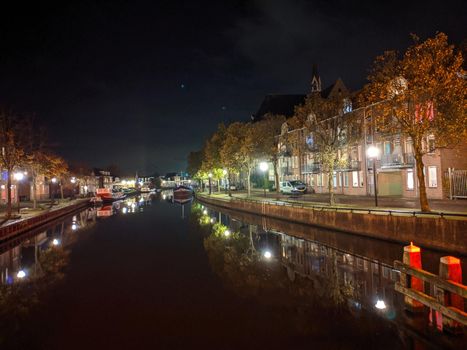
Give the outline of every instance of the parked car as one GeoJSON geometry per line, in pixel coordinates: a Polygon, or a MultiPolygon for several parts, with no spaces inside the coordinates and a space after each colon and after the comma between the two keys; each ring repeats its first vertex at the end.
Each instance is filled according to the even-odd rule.
{"type": "Polygon", "coordinates": [[[307,192],[307,187],[303,182],[296,180],[292,181],[281,181],[280,184],[280,192],[286,194],[303,194],[307,192]]]}
{"type": "Polygon", "coordinates": [[[245,187],[241,184],[240,183],[236,184],[230,184],[230,190],[232,191],[243,190],[244,188],[245,187]]]}

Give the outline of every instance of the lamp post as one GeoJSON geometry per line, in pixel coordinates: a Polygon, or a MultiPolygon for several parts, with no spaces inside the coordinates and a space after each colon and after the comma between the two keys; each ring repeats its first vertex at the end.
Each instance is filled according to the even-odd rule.
{"type": "Polygon", "coordinates": [[[20,212],[20,201],[19,188],[19,184],[22,179],[23,181],[24,175],[24,173],[22,172],[15,172],[13,176],[16,181],[16,194],[18,202],[18,206],[17,211],[18,209],[18,215],[20,212]]]}
{"type": "Polygon", "coordinates": [[[211,183],[213,174],[211,173],[208,174],[209,184],[209,195],[211,195],[212,191],[211,183]]]}
{"type": "Polygon", "coordinates": [[[259,165],[260,170],[262,171],[264,175],[263,184],[264,193],[264,197],[266,197],[266,179],[268,167],[268,163],[266,162],[261,162],[259,165]]]}
{"type": "Polygon", "coordinates": [[[376,165],[376,160],[379,154],[379,149],[376,147],[372,145],[367,150],[367,155],[369,159],[372,159],[373,171],[374,192],[375,204],[376,208],[378,206],[377,187],[376,165]]]}

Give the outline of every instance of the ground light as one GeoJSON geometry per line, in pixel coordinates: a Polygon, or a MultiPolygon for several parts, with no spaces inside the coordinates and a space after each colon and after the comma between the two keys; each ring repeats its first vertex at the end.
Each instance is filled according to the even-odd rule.
{"type": "Polygon", "coordinates": [[[378,299],[375,305],[375,309],[376,308],[380,310],[382,310],[386,309],[386,305],[384,301],[379,299],[379,301],[378,299]]]}
{"type": "Polygon", "coordinates": [[[207,213],[208,213],[206,209],[203,211],[204,216],[205,215],[207,215],[207,213]]]}
{"type": "Polygon", "coordinates": [[[265,251],[263,254],[264,258],[268,259],[272,258],[272,253],[269,251],[265,251]]]}
{"type": "Polygon", "coordinates": [[[21,279],[25,278],[26,276],[26,272],[23,270],[19,270],[17,274],[17,277],[21,279]]]}
{"type": "Polygon", "coordinates": [[[227,237],[230,236],[231,232],[230,234],[230,229],[229,231],[228,229],[224,231],[224,235],[227,237]]]}
{"type": "Polygon", "coordinates": [[[128,211],[127,207],[125,207],[122,209],[122,213],[125,214],[128,212],[128,211]]]}

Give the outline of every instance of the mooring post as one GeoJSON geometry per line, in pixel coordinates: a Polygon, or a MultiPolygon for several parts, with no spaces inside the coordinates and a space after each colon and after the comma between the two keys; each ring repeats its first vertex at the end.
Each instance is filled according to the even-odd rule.
{"type": "MultiPolygon", "coordinates": [[[[416,246],[411,242],[410,245],[404,247],[403,259],[403,263],[411,267],[420,269],[422,268],[421,257],[421,252],[420,247],[416,246]]],[[[424,292],[424,284],[422,280],[418,278],[411,276],[407,274],[401,273],[401,277],[400,279],[402,286],[413,289],[417,291],[424,292]]],[[[424,305],[410,297],[404,295],[405,307],[409,312],[422,312],[424,308],[424,305]]]]}
{"type": "MultiPolygon", "coordinates": [[[[439,273],[439,277],[443,279],[462,284],[462,273],[460,259],[450,256],[440,257],[439,273]]],[[[451,306],[463,311],[464,309],[464,299],[459,295],[436,288],[435,293],[439,302],[445,306],[451,306]]],[[[454,334],[458,334],[462,333],[462,325],[448,317],[436,311],[437,328],[454,334]]]]}

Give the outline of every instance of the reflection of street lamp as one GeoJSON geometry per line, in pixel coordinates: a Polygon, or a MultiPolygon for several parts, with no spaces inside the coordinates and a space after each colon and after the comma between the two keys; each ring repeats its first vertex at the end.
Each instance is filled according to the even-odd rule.
{"type": "Polygon", "coordinates": [[[385,300],[378,299],[375,305],[375,309],[376,308],[380,310],[382,310],[386,309],[386,305],[384,301],[385,300]]]}
{"type": "Polygon", "coordinates": [[[264,181],[263,185],[264,191],[264,195],[266,198],[266,179],[268,167],[268,163],[266,162],[261,162],[259,165],[260,170],[264,173],[264,181]]]}
{"type": "Polygon", "coordinates": [[[374,188],[375,204],[376,208],[378,206],[377,189],[377,185],[376,166],[376,160],[379,154],[379,150],[378,148],[374,146],[370,146],[367,150],[367,155],[369,159],[372,159],[373,167],[373,176],[374,188]]]}
{"type": "Polygon", "coordinates": [[[17,172],[12,175],[17,183],[16,188],[16,192],[18,203],[18,215],[20,212],[20,204],[19,187],[19,183],[24,177],[24,173],[22,172],[17,172]]]}
{"type": "Polygon", "coordinates": [[[211,181],[213,175],[211,174],[213,173],[209,173],[208,175],[209,181],[209,194],[210,196],[212,192],[211,183],[212,179],[211,181]]]}

